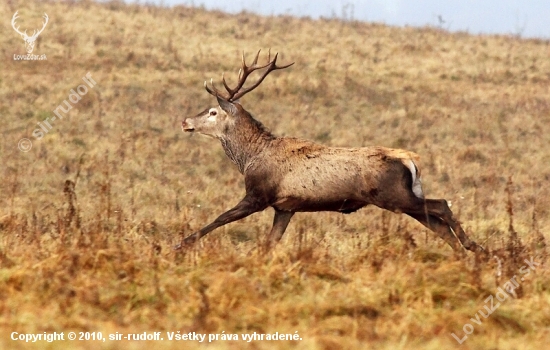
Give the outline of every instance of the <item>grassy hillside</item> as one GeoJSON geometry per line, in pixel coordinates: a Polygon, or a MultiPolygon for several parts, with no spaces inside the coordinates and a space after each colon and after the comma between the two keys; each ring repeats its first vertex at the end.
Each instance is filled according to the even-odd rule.
{"type": "Polygon", "coordinates": [[[450,333],[463,337],[465,323],[474,327],[461,349],[540,349],[550,342],[550,274],[546,268],[550,199],[550,42],[501,36],[476,36],[427,28],[397,28],[368,23],[226,14],[185,7],[167,9],[118,3],[11,1],[0,3],[0,115],[2,120],[0,156],[0,348],[159,348],[202,347],[198,342],[168,341],[166,332],[213,334],[292,333],[303,338],[297,341],[212,341],[209,348],[357,349],[366,347],[385,349],[445,349],[459,346],[450,333]],[[170,249],[184,235],[192,233],[238,202],[244,193],[243,180],[216,140],[181,133],[180,120],[216,103],[202,88],[204,79],[218,79],[225,70],[227,79],[236,79],[242,50],[251,55],[260,48],[280,52],[281,62],[297,62],[292,68],[271,74],[259,89],[242,99],[242,104],[276,134],[309,138],[333,146],[377,145],[410,149],[421,155],[425,195],[449,200],[469,235],[488,249],[493,257],[489,262],[478,261],[473,254],[459,255],[412,219],[370,207],[351,215],[331,213],[296,214],[277,249],[267,255],[259,246],[272,222],[271,209],[214,231],[195,248],[181,255],[170,249]],[[9,339],[12,333],[66,332],[138,333],[162,332],[165,341],[65,341],[29,344],[9,339]],[[22,40],[9,25],[15,11],[19,11],[21,30],[40,28],[44,11],[50,19],[33,52],[47,55],[47,61],[20,61],[13,58],[26,52],[22,40]],[[479,325],[474,322],[485,301],[514,276],[523,276],[508,298],[479,325]],[[96,83],[58,119],[53,111],[79,87],[87,73],[96,83]],[[527,276],[519,273],[527,258],[541,264],[527,276]],[[19,151],[17,142],[26,137],[33,143],[29,152],[19,151]],[[50,124],[38,139],[45,120],[50,124]]]}

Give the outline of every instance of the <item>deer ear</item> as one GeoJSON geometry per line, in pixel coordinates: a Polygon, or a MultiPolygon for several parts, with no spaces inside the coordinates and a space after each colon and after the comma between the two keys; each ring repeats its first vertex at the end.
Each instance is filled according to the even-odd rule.
{"type": "Polygon", "coordinates": [[[219,96],[215,96],[217,97],[217,100],[221,108],[227,113],[231,115],[235,115],[237,113],[237,109],[235,105],[229,101],[226,100],[219,96]]]}

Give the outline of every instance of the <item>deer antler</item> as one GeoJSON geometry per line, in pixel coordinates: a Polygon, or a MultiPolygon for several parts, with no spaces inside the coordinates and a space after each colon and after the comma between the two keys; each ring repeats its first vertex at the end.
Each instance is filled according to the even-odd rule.
{"type": "Polygon", "coordinates": [[[15,27],[17,18],[18,18],[18,11],[16,11],[13,16],[12,19],[11,23],[13,28],[17,33],[26,38],[28,35],[26,33],[26,29],[24,33],[20,32],[19,29],[19,25],[17,28],[15,27]]]}
{"type": "Polygon", "coordinates": [[[250,66],[247,66],[245,60],[244,51],[242,57],[242,67],[239,71],[239,79],[235,88],[230,88],[225,79],[222,73],[222,82],[228,94],[227,96],[218,90],[214,85],[211,79],[211,88],[208,86],[206,80],[204,84],[207,91],[212,95],[218,97],[218,96],[228,101],[234,101],[240,98],[260,85],[265,78],[271,71],[287,68],[294,64],[294,62],[283,66],[277,66],[276,63],[278,57],[278,53],[276,53],[273,60],[271,61],[270,49],[268,53],[268,64],[261,66],[257,66],[259,55],[262,50],[259,50],[250,66]],[[267,68],[257,82],[249,87],[243,89],[243,85],[250,74],[254,71],[267,68]]]}

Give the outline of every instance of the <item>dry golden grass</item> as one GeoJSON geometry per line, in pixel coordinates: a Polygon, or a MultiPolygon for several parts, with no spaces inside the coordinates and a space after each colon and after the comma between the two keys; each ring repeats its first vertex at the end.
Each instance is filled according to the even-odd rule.
{"type": "Polygon", "coordinates": [[[66,342],[27,344],[10,340],[10,333],[90,331],[134,333],[176,331],[206,333],[300,333],[301,342],[212,342],[210,348],[385,349],[444,349],[459,346],[450,334],[464,335],[462,328],[485,304],[484,300],[518,272],[525,258],[533,258],[542,265],[522,281],[515,297],[505,300],[460,346],[465,349],[542,349],[550,340],[550,278],[546,265],[549,222],[550,138],[550,46],[548,41],[442,32],[432,28],[396,28],[367,23],[226,14],[182,7],[170,9],[113,3],[11,1],[0,3],[1,32],[0,111],[3,122],[0,149],[0,347],[11,348],[162,348],[199,347],[198,343],[172,342],[66,342]],[[240,53],[269,48],[281,52],[282,61],[297,61],[290,70],[274,74],[241,103],[277,134],[309,138],[334,146],[379,145],[406,148],[421,154],[425,192],[429,197],[446,198],[470,235],[503,261],[480,262],[471,254],[456,256],[443,242],[406,217],[369,208],[351,215],[324,213],[296,215],[282,241],[271,254],[262,253],[259,243],[272,222],[271,209],[214,231],[184,256],[172,253],[171,246],[236,203],[244,192],[242,177],[215,140],[184,135],[179,128],[181,119],[216,103],[202,88],[202,81],[226,71],[229,79],[235,79],[240,53]],[[34,140],[32,132],[79,84],[88,71],[97,83],[42,140],[34,140]],[[39,26],[45,11],[51,20],[39,38],[35,54],[47,54],[47,61],[15,62],[12,55],[24,53],[23,40],[10,28],[9,19],[19,9],[21,28],[39,26]],[[26,136],[34,142],[30,153],[19,152],[16,142],[26,136]]]}

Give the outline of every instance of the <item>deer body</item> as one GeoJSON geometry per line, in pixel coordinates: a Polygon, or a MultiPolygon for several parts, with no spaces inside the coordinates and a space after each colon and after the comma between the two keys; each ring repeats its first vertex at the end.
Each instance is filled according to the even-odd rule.
{"type": "MultiPolygon", "coordinates": [[[[219,139],[227,155],[236,165],[245,178],[246,196],[233,208],[219,216],[216,220],[183,240],[179,247],[195,242],[201,237],[218,227],[273,206],[275,212],[274,223],[267,240],[272,244],[280,240],[292,216],[297,212],[333,211],[344,213],[351,213],[367,205],[372,204],[384,209],[409,215],[436,233],[455,249],[462,247],[475,251],[482,251],[481,247],[469,239],[453,216],[445,200],[425,199],[421,187],[420,174],[417,163],[419,158],[415,153],[403,150],[380,147],[346,148],[329,147],[307,140],[288,137],[277,137],[273,135],[238,103],[233,101],[240,90],[249,73],[257,69],[268,68],[259,82],[272,70],[284,68],[275,66],[277,56],[265,66],[256,68],[257,56],[251,68],[246,66],[243,59],[243,73],[237,88],[231,89],[223,82],[230,95],[224,98],[216,88],[206,89],[217,98],[219,106],[208,109],[182,122],[182,130],[189,132],[195,131],[219,139]]],[[[244,89],[246,93],[260,84],[256,83],[252,88],[244,89]]]]}

